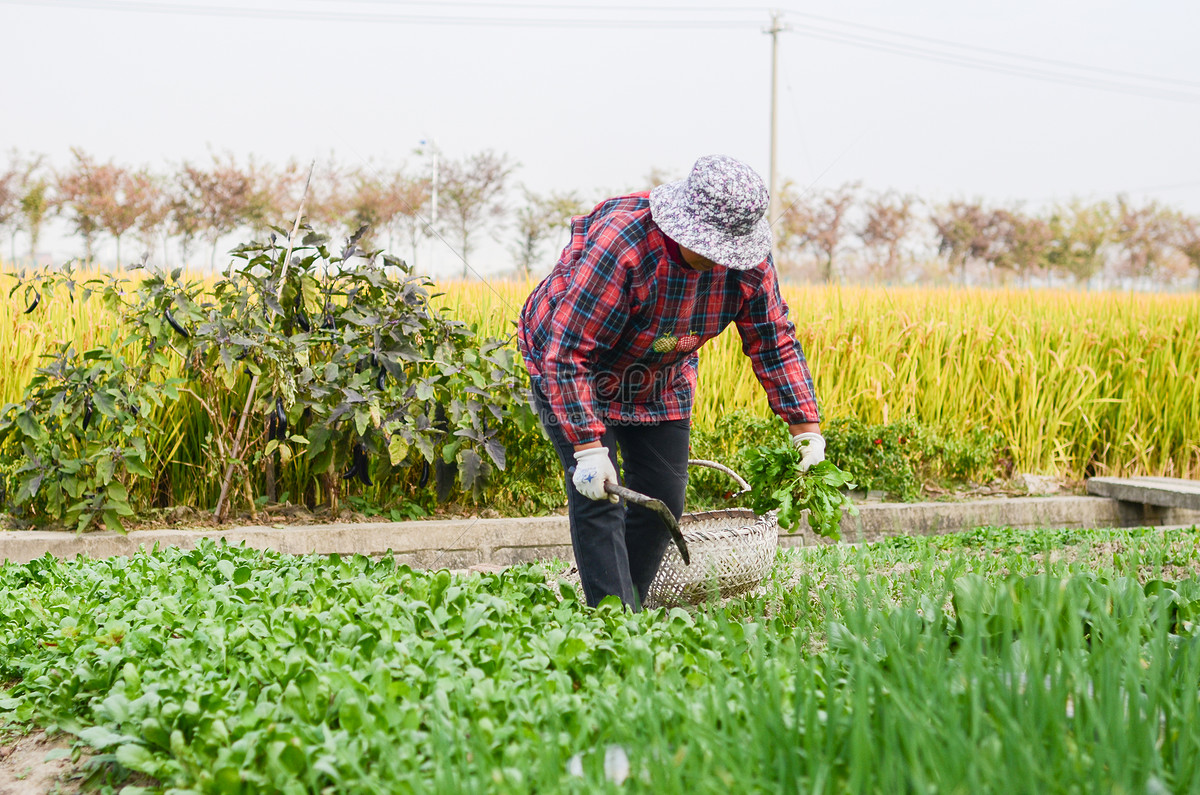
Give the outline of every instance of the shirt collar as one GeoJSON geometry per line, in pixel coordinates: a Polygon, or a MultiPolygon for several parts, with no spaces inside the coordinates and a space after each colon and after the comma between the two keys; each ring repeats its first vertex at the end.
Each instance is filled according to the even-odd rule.
{"type": "Polygon", "coordinates": [[[695,269],[686,263],[681,254],[679,245],[671,238],[663,233],[663,238],[664,248],[670,261],[688,272],[696,273],[695,269]]]}

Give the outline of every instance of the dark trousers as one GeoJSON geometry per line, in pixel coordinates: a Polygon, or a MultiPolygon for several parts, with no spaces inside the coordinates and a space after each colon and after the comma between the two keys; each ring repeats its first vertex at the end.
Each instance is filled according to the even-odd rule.
{"type": "MultiPolygon", "coordinates": [[[[575,462],[573,445],[568,441],[543,392],[535,384],[530,400],[563,463],[573,549],[587,603],[593,607],[606,596],[615,595],[634,610],[640,609],[672,538],[656,514],[638,505],[591,500],[576,491],[569,473],[575,462]]],[[[689,420],[681,420],[650,424],[608,426],[601,440],[626,487],[662,501],[678,519],[682,515],[687,481],[689,420]],[[616,465],[619,448],[623,467],[616,465]]]]}

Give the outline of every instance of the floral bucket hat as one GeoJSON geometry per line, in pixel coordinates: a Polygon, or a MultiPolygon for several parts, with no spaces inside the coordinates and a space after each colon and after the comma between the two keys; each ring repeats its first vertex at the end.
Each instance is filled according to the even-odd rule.
{"type": "Polygon", "coordinates": [[[722,266],[738,270],[753,269],[766,258],[771,248],[771,228],[766,213],[769,197],[768,191],[761,178],[753,169],[737,160],[723,155],[711,155],[698,159],[687,179],[660,185],[652,190],[649,197],[651,217],[664,233],[679,244],[722,266]]]}

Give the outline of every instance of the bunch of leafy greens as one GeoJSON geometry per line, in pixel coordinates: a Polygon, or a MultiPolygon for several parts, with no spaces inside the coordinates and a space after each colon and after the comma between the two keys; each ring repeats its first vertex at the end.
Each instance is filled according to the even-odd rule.
{"type": "Polygon", "coordinates": [[[798,469],[803,453],[789,443],[776,446],[760,446],[750,452],[747,462],[748,481],[751,485],[751,509],[760,514],[777,509],[779,525],[792,532],[798,527],[804,510],[808,511],[808,523],[816,534],[836,540],[840,538],[840,525],[844,509],[856,515],[856,509],[843,488],[855,488],[850,475],[828,460],[817,463],[804,472],[798,469]]]}

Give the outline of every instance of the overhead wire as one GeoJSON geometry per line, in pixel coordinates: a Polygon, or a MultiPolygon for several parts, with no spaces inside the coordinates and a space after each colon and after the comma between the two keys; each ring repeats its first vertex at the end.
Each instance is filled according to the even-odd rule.
{"type": "MultiPolygon", "coordinates": [[[[754,12],[763,14],[776,11],[832,25],[961,50],[971,53],[984,53],[1015,61],[1025,61],[1135,80],[1200,88],[1200,81],[1154,75],[1017,52],[913,33],[816,14],[794,8],[777,6],[645,5],[583,4],[573,3],[568,10],[672,13],[678,12],[722,14],[754,12]]],[[[356,3],[392,6],[419,6],[443,8],[474,8],[566,11],[560,4],[517,2],[488,2],[484,0],[351,0],[356,3]]]]}
{"type": "Polygon", "coordinates": [[[967,51],[971,53],[986,53],[1013,60],[1034,62],[1064,67],[1069,69],[1093,72],[1143,81],[1168,83],[1190,87],[1200,88],[1200,80],[1192,80],[1161,76],[1097,66],[1041,56],[1020,53],[968,43],[958,42],[947,39],[916,34],[824,16],[789,8],[786,13],[830,24],[868,31],[893,37],[913,40],[967,51]]]}
{"type": "Polygon", "coordinates": [[[793,32],[807,37],[924,60],[1037,80],[1154,99],[1161,99],[1200,105],[1200,93],[1131,84],[1049,70],[1044,68],[1023,66],[936,50],[805,25],[793,27],[793,32]]]}
{"type": "MultiPolygon", "coordinates": [[[[206,4],[197,2],[171,3],[160,0],[0,0],[0,4],[75,8],[128,12],[351,23],[461,25],[504,27],[585,27],[615,29],[711,29],[760,27],[762,20],[745,18],[741,15],[772,10],[767,6],[661,5],[620,5],[592,4],[566,6],[527,2],[486,2],[479,0],[351,0],[338,11],[329,11],[326,0],[307,0],[318,8],[206,4]],[[443,13],[448,9],[529,10],[556,14],[552,16],[479,16],[443,13]],[[436,13],[380,13],[343,10],[348,5],[412,9],[429,8],[436,13]],[[695,15],[739,15],[733,18],[697,18],[695,15]],[[676,15],[671,18],[645,17],[646,13],[676,15]],[[621,17],[597,16],[594,12],[625,15],[621,17]]],[[[1152,75],[985,47],[849,21],[787,7],[782,12],[844,29],[832,29],[808,23],[788,27],[799,35],[819,40],[933,62],[1029,79],[1134,96],[1195,104],[1200,102],[1200,93],[1166,87],[1200,88],[1200,81],[1152,75]],[[1088,72],[1137,82],[1131,83],[1077,73],[1088,72]]]]}
{"type": "Polygon", "coordinates": [[[597,17],[486,17],[458,15],[402,14],[316,10],[262,6],[211,5],[196,3],[168,3],[151,0],[0,0],[0,4],[69,8],[142,13],[323,22],[394,24],[462,25],[500,27],[579,27],[622,29],[720,29],[732,27],[752,28],[761,25],[761,20],[743,19],[620,19],[597,17]]]}

